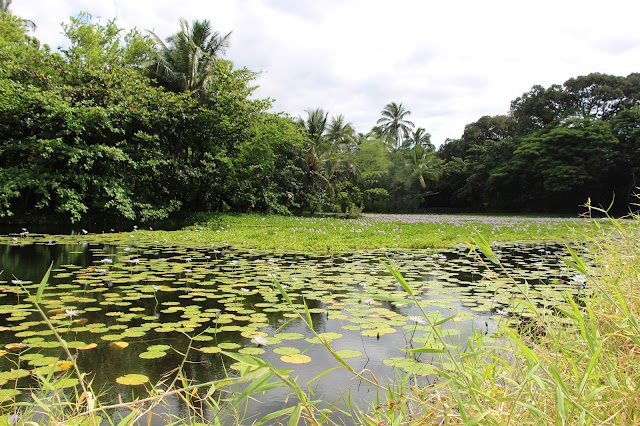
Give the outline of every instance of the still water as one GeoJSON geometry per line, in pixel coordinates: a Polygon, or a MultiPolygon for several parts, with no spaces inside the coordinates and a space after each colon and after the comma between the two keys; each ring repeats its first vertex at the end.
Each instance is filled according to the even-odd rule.
{"type": "MultiPolygon", "coordinates": [[[[43,308],[52,324],[72,350],[81,371],[91,374],[93,388],[102,391],[101,403],[147,396],[145,387],[121,385],[116,379],[128,374],[143,374],[158,388],[171,381],[185,357],[184,372],[190,383],[202,383],[236,374],[233,360],[221,354],[221,350],[257,356],[281,369],[291,370],[301,388],[313,390],[313,398],[342,407],[348,398],[365,409],[375,402],[376,391],[341,368],[321,374],[339,365],[316,335],[327,341],[355,369],[385,384],[404,371],[415,373],[417,380],[430,380],[430,356],[408,356],[406,348],[436,344],[420,310],[408,303],[387,300],[406,298],[406,293],[383,264],[395,265],[412,287],[429,319],[454,318],[443,325],[451,342],[462,347],[472,330],[492,334],[501,322],[519,315],[517,301],[523,286],[541,306],[550,308],[562,301],[562,291],[576,291],[576,283],[563,267],[563,247],[551,244],[534,246],[514,244],[496,248],[496,253],[508,272],[491,270],[462,248],[446,251],[384,251],[318,256],[283,253],[240,252],[227,247],[182,248],[124,238],[121,244],[88,243],[79,237],[32,235],[27,239],[6,236],[0,254],[0,346],[19,344],[19,349],[9,350],[0,360],[3,372],[19,367],[30,372],[66,358],[29,298],[51,264],[53,269],[44,294],[43,308]],[[287,304],[274,282],[283,284],[294,305],[287,304]],[[304,322],[304,303],[311,313],[313,333],[304,322]]],[[[296,403],[286,389],[276,389],[251,402],[247,422],[296,403]]],[[[169,415],[180,415],[183,407],[177,398],[154,412],[153,424],[165,424],[169,415]]],[[[9,379],[2,388],[15,388],[16,382],[9,379]]],[[[20,386],[28,386],[28,377],[18,380],[20,386]]],[[[28,399],[28,391],[15,397],[28,399]]]]}

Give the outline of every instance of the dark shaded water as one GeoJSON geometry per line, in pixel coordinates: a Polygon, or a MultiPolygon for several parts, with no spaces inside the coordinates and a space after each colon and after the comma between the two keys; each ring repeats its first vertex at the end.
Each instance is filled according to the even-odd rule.
{"type": "MultiPolygon", "coordinates": [[[[433,342],[429,328],[419,323],[420,311],[410,305],[379,300],[386,296],[405,297],[403,290],[380,262],[395,264],[414,289],[426,312],[435,319],[456,315],[456,320],[444,324],[452,342],[462,347],[473,329],[491,334],[506,315],[519,315],[512,296],[519,291],[502,273],[491,272],[461,249],[441,252],[423,251],[402,251],[359,253],[340,256],[312,256],[235,251],[224,247],[185,249],[124,238],[120,245],[87,244],[80,238],[66,237],[63,244],[56,243],[56,237],[41,236],[26,245],[21,238],[8,238],[0,248],[0,346],[24,342],[25,349],[7,352],[0,363],[4,372],[19,367],[30,371],[45,362],[38,355],[64,360],[62,348],[49,345],[54,339],[28,299],[49,266],[54,265],[45,293],[43,306],[56,329],[67,342],[72,342],[80,369],[91,374],[94,388],[103,390],[102,403],[146,395],[144,388],[119,385],[115,379],[132,372],[148,376],[151,383],[167,383],[188,352],[184,373],[193,383],[203,383],[237,373],[228,367],[234,362],[214,351],[221,349],[256,355],[279,368],[292,370],[302,388],[313,378],[338,365],[334,359],[277,291],[274,280],[284,285],[297,308],[302,309],[304,300],[311,311],[314,331],[329,337],[334,350],[353,350],[348,361],[356,371],[366,370],[384,384],[400,373],[392,367],[409,358],[403,369],[417,374],[417,380],[430,380],[420,367],[430,363],[430,357],[423,355],[412,360],[405,349],[433,342]],[[297,352],[311,358],[306,364],[292,364],[283,355],[286,351],[297,352]],[[161,356],[149,353],[160,344],[168,347],[161,356]],[[117,349],[112,342],[127,342],[127,348],[117,349]],[[256,342],[257,335],[268,341],[264,347],[256,342]],[[93,342],[98,346],[90,350],[78,349],[93,342]]],[[[544,307],[563,299],[559,291],[575,291],[575,285],[562,267],[563,248],[553,245],[526,246],[512,245],[497,249],[497,254],[512,275],[525,282],[544,307]]],[[[314,398],[341,405],[348,397],[364,408],[375,400],[375,390],[339,368],[310,383],[314,398]]],[[[272,391],[251,404],[250,415],[264,415],[296,402],[285,389],[272,391]]],[[[172,399],[170,405],[159,410],[179,415],[182,408],[178,399],[172,399]]],[[[167,422],[157,416],[155,425],[167,422]]],[[[16,382],[8,381],[4,387],[13,387],[16,382]]]]}

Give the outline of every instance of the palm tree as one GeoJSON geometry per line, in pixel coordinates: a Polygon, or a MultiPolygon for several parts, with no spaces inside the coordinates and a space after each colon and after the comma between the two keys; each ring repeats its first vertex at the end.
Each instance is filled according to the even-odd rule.
{"type": "Polygon", "coordinates": [[[317,157],[325,151],[328,144],[325,135],[328,123],[328,114],[321,108],[315,108],[317,109],[305,110],[308,116],[306,120],[305,120],[300,117],[296,120],[297,124],[303,129],[307,136],[307,154],[317,157]]]}
{"type": "MultiPolygon", "coordinates": [[[[13,0],[0,0],[0,15],[4,16],[7,15],[11,15],[10,7],[13,0]]],[[[35,23],[31,20],[22,18],[22,22],[25,28],[30,31],[34,31],[37,28],[35,23]]]]}
{"type": "Polygon", "coordinates": [[[377,122],[377,124],[388,145],[394,150],[399,149],[402,145],[403,140],[408,137],[409,131],[415,127],[414,123],[405,119],[405,116],[410,115],[410,111],[404,109],[402,103],[398,104],[392,102],[387,104],[381,112],[382,116],[377,122]]]}
{"type": "Polygon", "coordinates": [[[418,127],[408,135],[407,139],[404,140],[402,148],[406,149],[410,149],[415,146],[422,146],[429,151],[435,151],[435,146],[431,142],[431,134],[427,133],[425,129],[421,127],[418,127]]]}
{"type": "Polygon", "coordinates": [[[353,158],[353,153],[355,152],[358,142],[356,132],[351,123],[345,123],[344,115],[340,114],[332,118],[326,132],[326,138],[331,144],[326,168],[330,170],[330,174],[337,178],[343,177],[348,178],[356,175],[356,167],[353,158]]]}
{"type": "Polygon", "coordinates": [[[353,150],[357,142],[355,129],[351,123],[345,123],[344,115],[340,114],[331,118],[331,121],[326,131],[326,137],[333,145],[336,150],[340,152],[345,152],[353,150]]]}
{"type": "Polygon", "coordinates": [[[407,151],[403,166],[400,172],[400,175],[406,187],[410,187],[414,182],[418,181],[422,189],[427,189],[427,181],[432,181],[438,178],[442,171],[442,165],[441,161],[437,156],[435,152],[422,145],[415,145],[413,148],[407,151]]]}
{"type": "Polygon", "coordinates": [[[158,50],[157,61],[152,71],[161,83],[170,90],[177,92],[187,91],[203,100],[206,98],[206,86],[213,76],[215,59],[224,54],[229,44],[231,32],[224,35],[213,31],[209,20],[194,20],[190,26],[186,19],[180,18],[180,31],[167,38],[165,43],[155,34],[150,32],[155,39],[158,50]]]}

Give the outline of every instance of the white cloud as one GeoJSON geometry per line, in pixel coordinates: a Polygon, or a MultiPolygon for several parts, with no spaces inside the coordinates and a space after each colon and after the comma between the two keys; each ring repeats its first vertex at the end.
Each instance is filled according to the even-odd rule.
{"type": "Polygon", "coordinates": [[[413,0],[241,0],[216,2],[152,0],[14,0],[13,9],[16,14],[34,21],[38,26],[35,36],[55,47],[64,42],[59,24],[83,9],[105,19],[116,17],[120,26],[153,30],[163,38],[177,30],[178,18],[207,19],[222,33],[233,31],[228,57],[240,66],[263,72],[258,81],[257,96],[275,98],[274,110],[304,116],[304,109],[321,107],[333,114],[342,113],[362,133],[371,129],[385,105],[391,101],[400,102],[411,111],[411,120],[431,133],[436,144],[461,135],[465,125],[483,116],[507,113],[510,102],[535,84],[549,85],[592,72],[623,75],[639,71],[640,38],[635,20],[640,10],[640,3],[623,0],[611,0],[606,3],[593,0],[541,0],[534,2],[455,0],[444,2],[413,0]]]}

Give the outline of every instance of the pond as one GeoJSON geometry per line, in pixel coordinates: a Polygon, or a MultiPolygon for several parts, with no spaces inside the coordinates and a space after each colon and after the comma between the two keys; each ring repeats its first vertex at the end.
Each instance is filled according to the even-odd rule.
{"type": "MultiPolygon", "coordinates": [[[[151,383],[168,382],[188,351],[185,373],[192,383],[202,383],[233,374],[234,361],[220,354],[222,350],[258,356],[279,368],[291,370],[303,389],[309,381],[315,398],[341,407],[348,398],[364,409],[375,400],[375,390],[340,369],[321,375],[338,364],[317,336],[327,341],[357,371],[364,371],[381,383],[389,383],[403,370],[428,381],[432,372],[429,355],[408,356],[406,350],[411,345],[437,345],[418,309],[410,304],[388,301],[390,297],[405,298],[406,293],[382,263],[394,264],[409,283],[431,319],[455,316],[443,326],[451,341],[462,346],[473,330],[491,335],[501,321],[519,316],[517,300],[522,293],[507,275],[512,275],[541,307],[550,309],[563,301],[564,293],[581,291],[580,280],[565,270],[561,258],[567,255],[562,246],[553,244],[526,245],[510,244],[495,249],[506,271],[488,269],[462,247],[449,251],[402,250],[315,256],[286,253],[241,252],[227,247],[180,248],[138,238],[135,231],[122,236],[120,244],[88,242],[81,236],[14,235],[3,237],[0,247],[0,347],[4,348],[0,362],[0,398],[28,398],[28,391],[17,395],[16,387],[28,386],[29,375],[65,359],[61,348],[29,300],[50,264],[54,265],[44,295],[43,307],[51,323],[76,355],[79,369],[91,375],[93,388],[103,391],[102,403],[147,396],[145,387],[122,384],[120,378],[129,374],[143,374],[151,383]],[[306,302],[313,322],[313,333],[293,309],[303,310],[306,302]],[[284,286],[294,305],[286,303],[275,282],[284,286]]],[[[295,403],[285,390],[275,390],[251,404],[249,416],[261,416],[295,403]]],[[[180,415],[181,403],[176,399],[153,419],[154,424],[165,424],[167,414],[180,415]]]]}

